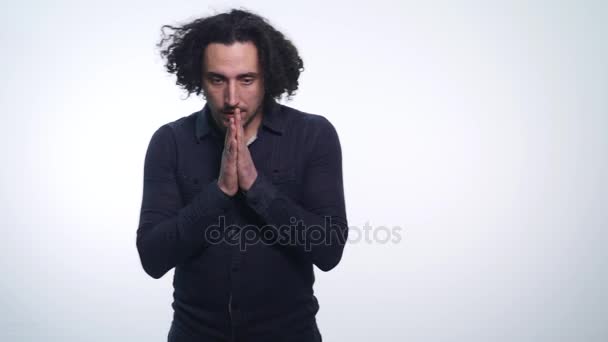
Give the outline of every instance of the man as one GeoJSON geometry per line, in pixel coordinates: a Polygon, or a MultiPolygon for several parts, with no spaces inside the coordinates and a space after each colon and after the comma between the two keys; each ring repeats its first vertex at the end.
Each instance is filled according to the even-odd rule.
{"type": "Polygon", "coordinates": [[[225,13],[196,20],[181,27],[163,26],[174,30],[170,36],[164,35],[159,45],[168,71],[177,75],[177,83],[190,93],[202,94],[208,102],[201,110],[160,127],[151,138],[145,159],[143,199],[137,237],[137,247],[144,270],[154,278],[159,278],[174,267],[174,314],[168,341],[322,341],[315,318],[319,306],[313,291],[314,276],[313,265],[326,272],[339,264],[348,232],[342,182],[341,149],[337,133],[331,123],[320,115],[304,113],[274,101],[286,93],[290,97],[297,89],[299,76],[303,63],[292,43],[259,16],[238,9],[225,13]]]}

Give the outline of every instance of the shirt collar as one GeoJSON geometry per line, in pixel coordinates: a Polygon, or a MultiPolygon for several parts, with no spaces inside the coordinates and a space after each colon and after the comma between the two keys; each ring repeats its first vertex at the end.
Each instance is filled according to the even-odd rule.
{"type": "MultiPolygon", "coordinates": [[[[262,121],[261,127],[262,126],[279,135],[283,134],[285,122],[285,118],[281,111],[281,105],[278,103],[274,99],[265,102],[262,121]]],[[[210,133],[214,134],[221,137],[223,135],[217,126],[211,116],[209,105],[207,103],[200,111],[196,113],[196,122],[195,126],[197,139],[200,140],[210,133]]]]}

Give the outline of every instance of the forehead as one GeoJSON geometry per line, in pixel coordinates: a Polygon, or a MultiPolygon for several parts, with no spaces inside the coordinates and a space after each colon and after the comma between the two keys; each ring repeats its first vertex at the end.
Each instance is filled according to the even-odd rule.
{"type": "Polygon", "coordinates": [[[254,72],[258,72],[259,67],[257,49],[252,42],[236,42],[230,45],[218,43],[212,43],[207,46],[204,53],[204,64],[206,72],[213,72],[229,76],[243,73],[254,72]]]}

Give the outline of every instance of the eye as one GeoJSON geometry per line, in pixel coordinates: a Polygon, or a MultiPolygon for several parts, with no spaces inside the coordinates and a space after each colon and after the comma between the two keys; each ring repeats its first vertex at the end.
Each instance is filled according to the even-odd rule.
{"type": "Polygon", "coordinates": [[[254,78],[252,77],[245,77],[247,78],[243,78],[242,81],[243,84],[248,85],[252,84],[254,82],[254,78]]]}
{"type": "Polygon", "coordinates": [[[215,76],[211,76],[210,78],[210,82],[213,84],[217,85],[222,83],[223,81],[224,80],[220,77],[215,76]]]}

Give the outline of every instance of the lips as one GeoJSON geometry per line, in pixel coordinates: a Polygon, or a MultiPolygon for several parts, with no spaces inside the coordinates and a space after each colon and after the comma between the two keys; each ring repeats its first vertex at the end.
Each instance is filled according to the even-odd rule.
{"type": "MultiPolygon", "coordinates": [[[[224,112],[222,113],[223,115],[226,119],[235,118],[235,112],[224,112]]],[[[241,111],[241,119],[244,116],[245,112],[241,111]]]]}

